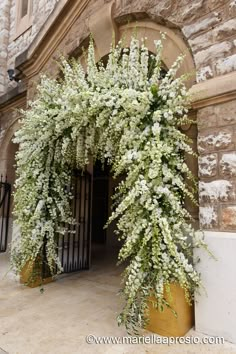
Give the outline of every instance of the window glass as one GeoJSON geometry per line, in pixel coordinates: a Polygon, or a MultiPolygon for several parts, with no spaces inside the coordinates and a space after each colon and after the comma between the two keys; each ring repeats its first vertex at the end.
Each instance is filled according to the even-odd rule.
{"type": "Polygon", "coordinates": [[[22,0],[21,3],[21,16],[19,17],[23,18],[26,14],[27,16],[28,8],[28,0],[22,0]]]}

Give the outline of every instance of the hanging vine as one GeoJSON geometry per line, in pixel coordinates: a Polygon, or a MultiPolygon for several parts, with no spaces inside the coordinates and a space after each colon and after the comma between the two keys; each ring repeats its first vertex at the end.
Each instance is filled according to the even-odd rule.
{"type": "Polygon", "coordinates": [[[180,131],[179,126],[190,122],[187,116],[190,99],[184,83],[186,77],[177,77],[176,74],[183,60],[181,55],[163,77],[161,57],[162,53],[162,41],[155,41],[156,55],[152,57],[152,69],[150,73],[150,56],[143,42],[132,37],[129,49],[122,49],[121,43],[111,49],[106,67],[101,61],[97,66],[95,59],[93,43],[89,46],[87,60],[87,72],[85,73],[79,61],[75,60],[70,61],[62,60],[63,80],[57,80],[42,76],[37,98],[23,114],[22,125],[15,138],[15,142],[20,144],[17,160],[17,175],[15,199],[15,212],[20,229],[20,236],[13,242],[11,256],[13,268],[19,273],[27,262],[35,260],[42,250],[45,240],[47,261],[52,271],[56,267],[60,272],[62,268],[57,255],[57,243],[59,235],[65,232],[63,225],[73,222],[70,207],[71,196],[65,193],[65,186],[70,183],[71,171],[75,168],[85,169],[91,156],[102,161],[106,159],[111,166],[115,177],[124,174],[126,178],[120,183],[115,196],[116,208],[109,221],[117,219],[117,228],[120,239],[124,240],[119,256],[120,261],[128,260],[129,264],[124,272],[122,293],[126,303],[118,319],[118,324],[124,324],[129,332],[146,324],[147,300],[150,295],[155,296],[159,308],[168,303],[164,293],[164,287],[176,281],[185,291],[186,297],[190,302],[195,289],[200,286],[200,276],[194,267],[192,252],[193,247],[205,246],[204,242],[194,230],[190,223],[191,217],[184,205],[184,198],[188,197],[195,203],[194,188],[187,187],[186,180],[191,180],[195,186],[194,178],[184,160],[184,153],[195,155],[190,146],[190,140],[180,131]]]}

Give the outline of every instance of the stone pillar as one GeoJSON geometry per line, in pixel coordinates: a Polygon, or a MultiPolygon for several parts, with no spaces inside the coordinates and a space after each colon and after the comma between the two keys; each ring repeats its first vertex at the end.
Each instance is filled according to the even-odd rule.
{"type": "Polygon", "coordinates": [[[0,54],[0,69],[1,67],[0,76],[0,95],[5,92],[5,88],[7,76],[7,67],[8,45],[9,40],[10,22],[10,0],[4,0],[0,2],[0,49],[1,47],[0,54]]]}
{"type": "Polygon", "coordinates": [[[200,332],[216,336],[222,336],[229,341],[236,342],[236,307],[235,303],[236,293],[236,259],[235,255],[236,245],[236,98],[225,102],[215,99],[215,103],[198,110],[198,127],[199,131],[198,140],[199,162],[199,179],[200,225],[205,234],[205,239],[217,261],[209,257],[204,251],[198,252],[201,260],[198,268],[202,276],[202,281],[207,293],[207,296],[202,292],[201,296],[197,296],[195,309],[196,329],[200,332]]]}

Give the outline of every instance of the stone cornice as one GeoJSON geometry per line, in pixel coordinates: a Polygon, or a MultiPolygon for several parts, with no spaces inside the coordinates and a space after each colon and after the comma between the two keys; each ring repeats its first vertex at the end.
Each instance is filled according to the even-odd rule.
{"type": "Polygon", "coordinates": [[[70,29],[81,14],[89,2],[89,0],[62,0],[55,9],[35,39],[26,51],[21,54],[16,58],[15,65],[16,69],[23,73],[23,75],[19,74],[20,79],[26,77],[29,79],[34,76],[37,75],[53,53],[57,48],[70,29]]]}
{"type": "Polygon", "coordinates": [[[8,112],[15,109],[25,109],[27,105],[26,92],[24,95],[18,96],[14,98],[15,99],[9,102],[9,100],[6,105],[1,108],[0,106],[0,115],[6,112],[8,112]]]}
{"type": "Polygon", "coordinates": [[[0,113],[2,113],[10,109],[11,109],[11,107],[15,108],[16,106],[19,108],[21,108],[21,101],[24,102],[24,106],[26,101],[27,90],[26,86],[22,83],[21,82],[18,86],[9,91],[0,97],[0,113]]]}
{"type": "Polygon", "coordinates": [[[236,72],[232,72],[222,76],[216,77],[206,81],[193,85],[190,91],[193,97],[193,108],[196,109],[202,108],[211,105],[219,104],[225,102],[236,99],[236,72]]]}

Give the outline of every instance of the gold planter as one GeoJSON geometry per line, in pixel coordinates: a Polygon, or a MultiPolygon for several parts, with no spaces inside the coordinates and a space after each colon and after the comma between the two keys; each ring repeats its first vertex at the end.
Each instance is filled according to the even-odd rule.
{"type": "Polygon", "coordinates": [[[23,268],[20,274],[20,283],[30,287],[32,288],[47,284],[48,283],[52,282],[53,280],[52,276],[50,276],[50,273],[47,268],[46,276],[43,276],[42,267],[42,261],[41,263],[39,259],[34,262],[30,262],[29,260],[23,268]]]}
{"type": "Polygon", "coordinates": [[[156,333],[160,335],[169,337],[171,336],[176,337],[183,336],[193,327],[194,321],[194,308],[188,304],[185,298],[184,290],[177,284],[171,284],[170,288],[172,299],[168,300],[171,306],[177,313],[177,317],[175,317],[173,313],[170,309],[165,306],[163,312],[161,312],[154,308],[151,300],[149,303],[149,319],[150,321],[146,328],[148,330],[152,332],[156,333]]]}

